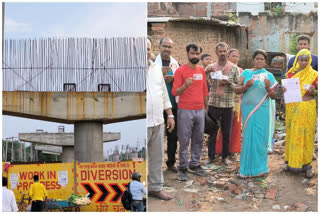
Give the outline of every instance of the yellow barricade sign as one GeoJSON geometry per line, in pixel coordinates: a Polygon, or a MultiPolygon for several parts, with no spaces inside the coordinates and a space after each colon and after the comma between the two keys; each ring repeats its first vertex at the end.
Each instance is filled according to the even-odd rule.
{"type": "Polygon", "coordinates": [[[17,165],[10,165],[7,172],[8,174],[8,187],[14,191],[17,201],[21,199],[22,194],[19,192],[29,193],[29,189],[33,181],[33,175],[39,175],[39,182],[45,186],[48,192],[48,199],[58,199],[67,200],[69,196],[77,190],[77,194],[83,196],[88,196],[93,203],[90,205],[81,207],[80,211],[86,211],[105,212],[109,211],[114,212],[121,212],[126,211],[121,204],[121,196],[127,187],[128,183],[132,181],[131,177],[132,173],[137,172],[141,173],[141,183],[146,181],[146,161],[129,161],[125,162],[113,162],[91,163],[76,163],[76,169],[74,169],[74,163],[37,164],[17,165]],[[76,172],[76,182],[75,179],[75,174],[76,172]]]}
{"type": "Polygon", "coordinates": [[[56,163],[54,164],[41,164],[19,165],[12,165],[9,167],[8,176],[9,189],[12,189],[14,192],[17,200],[20,200],[21,196],[20,192],[29,193],[30,186],[34,183],[33,178],[34,174],[39,176],[39,182],[43,184],[48,192],[48,198],[61,199],[67,200],[68,195],[72,194],[72,189],[74,189],[74,184],[73,163],[56,163]]]}
{"type": "Polygon", "coordinates": [[[121,198],[122,194],[127,187],[128,183],[132,181],[131,178],[132,173],[137,172],[141,173],[141,183],[146,181],[146,161],[129,161],[127,162],[115,162],[93,163],[78,163],[76,173],[77,171],[77,188],[80,195],[88,195],[93,204],[81,208],[81,211],[88,211],[105,212],[109,211],[114,212],[122,212],[126,211],[123,207],[121,203],[121,198]]]}

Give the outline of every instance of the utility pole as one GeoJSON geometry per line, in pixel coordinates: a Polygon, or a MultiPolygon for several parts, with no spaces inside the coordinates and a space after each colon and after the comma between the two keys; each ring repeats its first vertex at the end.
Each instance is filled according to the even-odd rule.
{"type": "Polygon", "coordinates": [[[34,144],[30,144],[30,159],[31,163],[33,160],[33,154],[32,145],[34,144]]]}
{"type": "Polygon", "coordinates": [[[38,152],[39,151],[35,150],[35,160],[38,161],[38,152]]]}
{"type": "Polygon", "coordinates": [[[24,143],[24,162],[27,162],[27,154],[26,156],[27,152],[27,148],[25,142],[24,143]]]}
{"type": "Polygon", "coordinates": [[[3,51],[4,49],[3,50],[4,46],[4,27],[5,21],[4,23],[5,13],[5,4],[3,1],[2,6],[2,58],[3,56],[3,51]]]}
{"type": "Polygon", "coordinates": [[[21,162],[23,160],[23,156],[22,143],[19,142],[20,146],[20,150],[19,155],[20,157],[19,158],[21,162]]]}
{"type": "Polygon", "coordinates": [[[211,18],[211,2],[208,2],[207,5],[207,18],[211,18]]]}
{"type": "Polygon", "coordinates": [[[13,141],[13,137],[10,138],[11,142],[11,162],[13,162],[14,158],[14,152],[13,141]]]}

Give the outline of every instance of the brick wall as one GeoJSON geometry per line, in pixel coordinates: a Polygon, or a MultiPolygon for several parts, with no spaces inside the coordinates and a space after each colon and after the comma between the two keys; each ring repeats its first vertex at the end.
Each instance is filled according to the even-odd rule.
{"type": "MultiPolygon", "coordinates": [[[[206,17],[207,15],[207,11],[208,3],[206,2],[196,2],[192,3],[182,2],[176,2],[172,3],[166,2],[161,2],[156,3],[148,3],[148,15],[149,17],[160,16],[173,16],[188,17],[192,16],[201,17],[206,17]]],[[[229,15],[225,12],[230,10],[230,4],[232,3],[224,2],[225,3],[221,2],[217,3],[211,3],[211,16],[225,16],[229,15]]]]}
{"type": "Polygon", "coordinates": [[[280,52],[289,53],[290,45],[290,35],[293,33],[299,33],[306,34],[311,36],[311,52],[318,55],[318,17],[317,13],[301,14],[294,14],[286,13],[279,16],[271,15],[267,13],[261,13],[257,16],[253,16],[249,13],[240,13],[236,20],[240,23],[248,26],[249,38],[249,50],[253,52],[258,49],[264,49],[267,51],[280,52]]]}
{"type": "Polygon", "coordinates": [[[180,16],[188,17],[191,16],[203,17],[207,16],[207,3],[201,2],[203,3],[176,3],[174,4],[176,9],[180,16]]]}
{"type": "Polygon", "coordinates": [[[153,53],[158,56],[159,50],[159,43],[160,39],[164,37],[168,37],[172,39],[174,43],[174,48],[172,56],[178,60],[181,65],[187,62],[185,46],[193,42],[199,44],[202,48],[204,53],[208,53],[212,55],[215,61],[216,57],[215,52],[215,47],[218,42],[225,42],[231,47],[239,48],[237,40],[236,28],[196,23],[184,22],[180,21],[178,22],[156,23],[148,23],[148,35],[152,36],[153,44],[153,53]]]}

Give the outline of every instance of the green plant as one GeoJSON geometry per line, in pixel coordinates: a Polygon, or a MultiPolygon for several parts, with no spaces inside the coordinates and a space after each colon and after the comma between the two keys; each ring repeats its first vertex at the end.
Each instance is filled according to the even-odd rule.
{"type": "Polygon", "coordinates": [[[228,13],[228,20],[229,22],[233,22],[236,23],[237,21],[237,20],[234,14],[232,13],[228,13]]]}
{"type": "Polygon", "coordinates": [[[284,8],[278,4],[277,4],[275,8],[272,8],[272,13],[273,11],[274,15],[280,15],[284,14],[284,8]]]}
{"type": "Polygon", "coordinates": [[[298,53],[298,49],[297,44],[298,44],[297,37],[301,34],[299,33],[291,33],[290,36],[289,51],[290,54],[292,55],[296,55],[298,53]]]}

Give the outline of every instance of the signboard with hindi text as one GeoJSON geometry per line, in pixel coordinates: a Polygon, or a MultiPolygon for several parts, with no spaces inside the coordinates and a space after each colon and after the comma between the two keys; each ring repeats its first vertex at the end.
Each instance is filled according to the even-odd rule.
{"type": "Polygon", "coordinates": [[[69,196],[77,190],[77,194],[83,196],[88,195],[93,204],[81,207],[79,211],[112,212],[121,212],[126,211],[121,204],[121,197],[131,179],[132,173],[137,172],[142,173],[141,182],[146,182],[146,161],[128,161],[126,162],[113,162],[91,163],[76,163],[76,169],[74,169],[74,163],[35,164],[15,165],[10,165],[7,172],[8,174],[8,188],[13,190],[13,191],[18,202],[23,195],[19,192],[29,193],[29,189],[33,181],[33,176],[37,174],[39,176],[39,180],[46,188],[50,199],[58,199],[67,200],[69,196]]]}
{"type": "Polygon", "coordinates": [[[111,212],[122,212],[126,211],[123,207],[121,203],[121,197],[131,179],[132,173],[137,172],[142,173],[141,182],[146,182],[146,162],[138,161],[129,161],[127,162],[115,162],[93,163],[77,163],[77,189],[80,195],[85,195],[89,194],[88,196],[93,203],[90,205],[82,208],[81,211],[111,212]]]}

